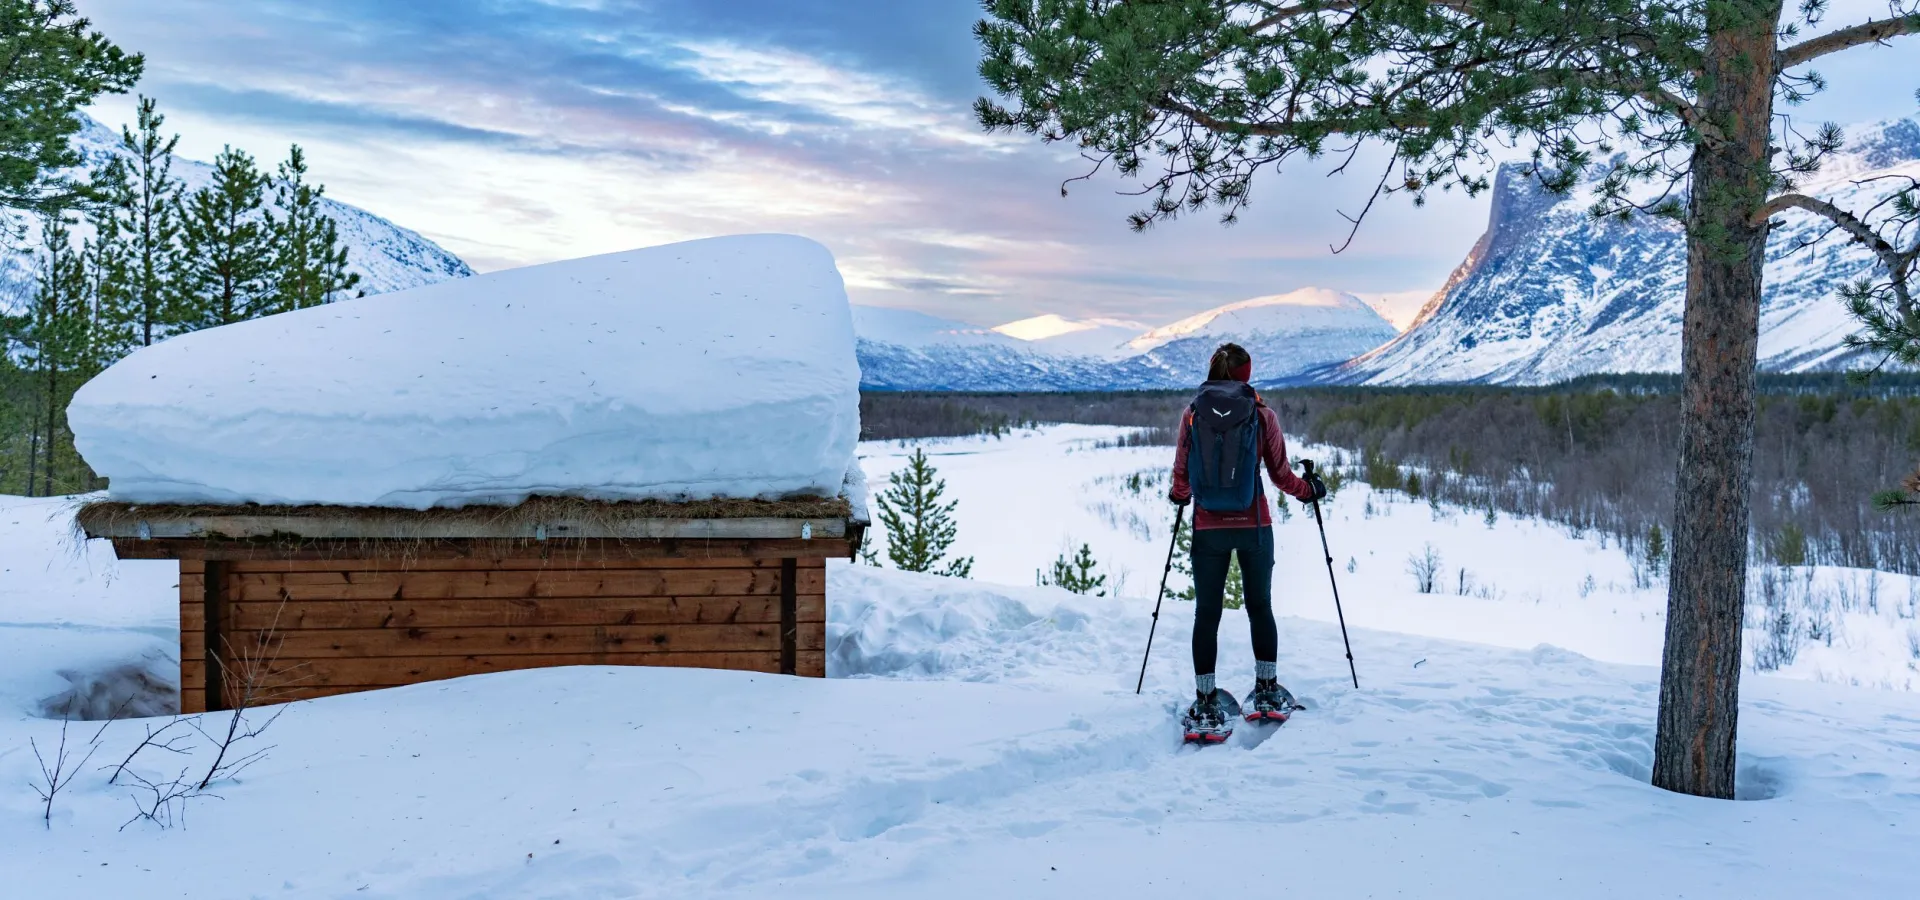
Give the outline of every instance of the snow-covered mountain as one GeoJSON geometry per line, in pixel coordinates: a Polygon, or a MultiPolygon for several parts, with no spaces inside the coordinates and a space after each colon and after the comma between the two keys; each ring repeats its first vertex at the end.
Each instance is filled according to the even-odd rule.
{"type": "Polygon", "coordinates": [[[1253,356],[1257,381],[1288,381],[1331,364],[1343,362],[1375,348],[1395,337],[1398,331],[1363,300],[1346,292],[1310,287],[1283,294],[1250,299],[1220,307],[1144,333],[1129,343],[1142,362],[1157,369],[1171,385],[1190,384],[1199,372],[1203,374],[1213,350],[1226,340],[1242,344],[1253,356]]]}
{"type": "MultiPolygon", "coordinates": [[[[1686,273],[1684,237],[1677,223],[1641,217],[1624,224],[1590,217],[1591,186],[1560,198],[1547,194],[1513,166],[1498,171],[1488,226],[1482,237],[1404,335],[1330,373],[1330,380],[1352,383],[1391,384],[1434,382],[1549,383],[1596,372],[1677,372],[1686,273]]],[[[1791,210],[1770,236],[1759,353],[1763,370],[1804,371],[1846,367],[1851,360],[1842,340],[1858,328],[1837,296],[1838,286],[1874,272],[1872,256],[1828,233],[1826,220],[1791,210]]],[[[1885,174],[1920,177],[1920,120],[1904,119],[1852,128],[1847,148],[1799,189],[1862,212],[1886,194],[1890,181],[1865,181],[1885,174]]]]}
{"type": "Polygon", "coordinates": [[[1046,314],[996,326],[992,331],[1028,342],[1030,346],[1050,352],[1114,359],[1132,355],[1127,343],[1148,327],[1135,321],[1101,318],[1075,320],[1055,314],[1046,314]]]}
{"type": "MultiPolygon", "coordinates": [[[[323,196],[320,204],[324,212],[335,220],[341,239],[348,249],[349,268],[362,276],[358,290],[371,295],[426,285],[474,274],[464,261],[419,234],[359,208],[323,196]]],[[[35,266],[33,248],[38,232],[37,219],[18,210],[0,210],[0,226],[26,237],[20,241],[0,241],[0,304],[8,298],[24,296],[32,281],[35,266]]],[[[119,131],[82,115],[83,126],[74,143],[86,159],[86,168],[98,167],[114,156],[123,154],[119,131]]],[[[170,172],[191,192],[211,184],[214,169],[209,164],[176,156],[170,172]]],[[[257,159],[257,164],[269,171],[278,164],[278,157],[257,159]]]]}
{"type": "Polygon", "coordinates": [[[865,388],[905,390],[1120,390],[1186,387],[1204,378],[1208,357],[1222,341],[1240,342],[1254,356],[1257,382],[1288,382],[1350,359],[1393,338],[1397,331],[1368,305],[1353,295],[1319,288],[1231,303],[1162,327],[1142,330],[1138,323],[1110,320],[1077,321],[1050,314],[986,329],[903,310],[855,307],[855,325],[865,388]]]}
{"type": "Polygon", "coordinates": [[[882,390],[1026,391],[1121,389],[1125,385],[1115,379],[1104,360],[1070,354],[1058,354],[1002,333],[909,310],[854,305],[853,310],[862,388],[882,390]]]}

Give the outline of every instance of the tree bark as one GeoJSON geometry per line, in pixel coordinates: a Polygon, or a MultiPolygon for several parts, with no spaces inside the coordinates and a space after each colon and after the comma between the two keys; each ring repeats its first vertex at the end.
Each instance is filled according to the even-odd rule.
{"type": "Polygon", "coordinates": [[[1688,217],[1688,272],[1682,346],[1682,421],[1668,609],[1652,780],[1655,787],[1724,800],[1734,796],[1741,643],[1747,561],[1759,315],[1767,224],[1752,220],[1766,200],[1770,182],[1770,137],[1780,0],[1721,3],[1710,15],[1705,76],[1696,108],[1717,134],[1693,149],[1688,217]]]}

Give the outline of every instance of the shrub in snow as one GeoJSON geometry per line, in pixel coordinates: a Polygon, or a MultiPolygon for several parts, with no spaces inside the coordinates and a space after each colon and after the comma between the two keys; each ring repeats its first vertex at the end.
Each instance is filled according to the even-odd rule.
{"type": "Polygon", "coordinates": [[[1792,523],[1787,523],[1768,538],[1767,545],[1768,555],[1776,565],[1787,566],[1799,566],[1806,565],[1808,561],[1808,542],[1803,529],[1792,523]]]}
{"type": "Polygon", "coordinates": [[[78,447],[118,500],[143,503],[180,502],[373,505],[415,508],[517,502],[533,495],[568,495],[609,500],[836,495],[858,437],[858,377],[851,318],[842,282],[828,250],[802,237],[757,235],[695,241],[493,273],[376,297],[350,300],[173,337],[126,357],[80,390],[68,411],[78,447]]]}
{"type": "Polygon", "coordinates": [[[1920,469],[1904,478],[1900,489],[1880,491],[1874,494],[1872,499],[1875,507],[1883,511],[1889,511],[1905,507],[1920,505],[1920,469]]]}
{"type": "Polygon", "coordinates": [[[1432,544],[1428,542],[1421,553],[1410,555],[1407,570],[1413,576],[1418,593],[1427,594],[1434,593],[1439,572],[1442,565],[1442,556],[1432,544]]]}
{"type": "Polygon", "coordinates": [[[1811,606],[1811,571],[1804,580],[1795,580],[1791,574],[1779,567],[1767,566],[1758,570],[1750,588],[1749,609],[1756,609],[1759,615],[1760,640],[1755,643],[1752,653],[1753,666],[1756,671],[1768,672],[1792,665],[1798,654],[1800,640],[1795,608],[1811,606]]]}

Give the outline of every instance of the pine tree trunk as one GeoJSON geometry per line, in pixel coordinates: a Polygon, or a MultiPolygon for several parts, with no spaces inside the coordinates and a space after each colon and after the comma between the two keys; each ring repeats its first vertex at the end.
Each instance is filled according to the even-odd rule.
{"type": "Polygon", "coordinates": [[[45,451],[45,461],[43,469],[43,490],[40,496],[53,496],[55,456],[57,441],[58,368],[49,365],[47,372],[48,377],[47,390],[47,437],[44,445],[45,451]]]}
{"type": "Polygon", "coordinates": [[[1728,3],[1717,17],[1744,16],[1745,21],[1721,25],[1710,34],[1699,114],[1722,131],[1722,138],[1702,140],[1693,151],[1688,219],[1688,273],[1682,347],[1682,421],[1667,622],[1652,782],[1663,789],[1713,798],[1733,798],[1743,610],[1747,566],[1758,331],[1766,225],[1751,222],[1769,190],[1769,145],[1774,75],[1774,33],[1782,3],[1728,3]]]}

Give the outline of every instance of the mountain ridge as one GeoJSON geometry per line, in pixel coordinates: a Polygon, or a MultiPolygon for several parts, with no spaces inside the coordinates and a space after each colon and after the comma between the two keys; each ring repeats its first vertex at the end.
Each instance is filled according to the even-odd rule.
{"type": "MultiPolygon", "coordinates": [[[[1564,197],[1546,193],[1514,163],[1497,169],[1487,228],[1409,329],[1391,341],[1321,375],[1335,383],[1390,385],[1432,383],[1544,384],[1603,373],[1678,371],[1686,270],[1684,233],[1672,220],[1641,216],[1624,223],[1591,217],[1592,178],[1564,197]]],[[[1760,368],[1772,372],[1824,371],[1851,367],[1861,361],[1843,342],[1858,327],[1836,294],[1840,285],[1874,273],[1877,263],[1869,253],[1829,235],[1825,221],[1794,209],[1783,216],[1768,240],[1766,284],[1762,302],[1760,368]]],[[[1887,188],[1868,179],[1890,174],[1920,178],[1920,120],[1906,118],[1858,125],[1849,130],[1847,146],[1797,189],[1852,209],[1868,209],[1887,188]]]]}
{"type": "Polygon", "coordinates": [[[1043,316],[1012,323],[1043,337],[1024,341],[1003,333],[909,311],[855,306],[855,319],[864,388],[892,390],[1044,391],[1095,391],[1160,389],[1188,386],[1204,379],[1207,359],[1223,340],[1243,343],[1255,358],[1256,381],[1265,384],[1287,383],[1378,345],[1398,332],[1377,311],[1354,295],[1322,288],[1305,288],[1293,292],[1238,301],[1156,328],[1144,329],[1110,351],[1068,352],[1071,338],[1115,334],[1114,322],[1101,323],[1095,328],[1071,328],[1073,320],[1045,321],[1043,316]]]}

